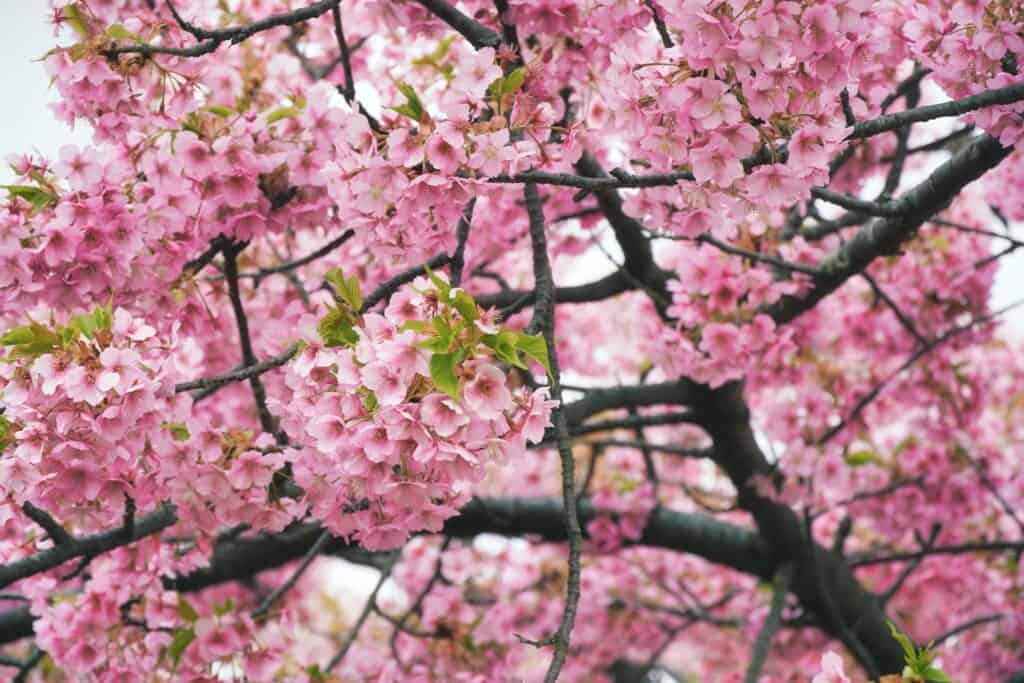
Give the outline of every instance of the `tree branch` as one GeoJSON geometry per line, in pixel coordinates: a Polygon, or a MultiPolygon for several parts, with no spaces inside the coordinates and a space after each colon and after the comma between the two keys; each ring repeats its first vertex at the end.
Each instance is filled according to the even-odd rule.
{"type": "Polygon", "coordinates": [[[497,49],[501,43],[501,38],[496,32],[471,18],[460,11],[452,5],[444,0],[416,0],[433,14],[466,38],[474,48],[479,49],[485,47],[491,47],[497,49]]]}
{"type": "Polygon", "coordinates": [[[529,220],[529,229],[532,248],[536,298],[533,318],[528,329],[542,334],[546,344],[550,373],[550,397],[558,403],[551,416],[561,467],[562,492],[568,549],[568,572],[564,612],[558,629],[552,640],[555,650],[545,677],[545,683],[555,683],[568,653],[572,630],[580,597],[582,536],[576,503],[575,486],[575,462],[569,440],[568,421],[562,395],[561,380],[555,337],[555,312],[554,285],[547,249],[544,217],[539,194],[534,183],[526,183],[524,190],[525,204],[529,220]]]}
{"type": "Polygon", "coordinates": [[[875,219],[866,225],[838,250],[824,259],[818,266],[821,271],[810,291],[802,296],[786,296],[766,310],[778,324],[789,322],[808,310],[880,256],[898,253],[900,246],[914,235],[917,229],[933,215],[944,208],[967,185],[1001,162],[1013,149],[1003,147],[994,137],[983,135],[941,165],[926,179],[893,203],[898,209],[899,216],[875,219]]]}
{"type": "Polygon", "coordinates": [[[148,44],[138,45],[121,45],[110,48],[105,53],[110,59],[122,54],[140,54],[148,57],[157,54],[184,57],[196,57],[213,52],[224,42],[237,44],[260,32],[280,26],[293,25],[320,16],[339,4],[341,0],[321,0],[310,5],[291,12],[276,14],[246,25],[209,30],[195,26],[183,20],[169,1],[168,4],[181,27],[202,42],[190,47],[167,47],[148,44]]]}

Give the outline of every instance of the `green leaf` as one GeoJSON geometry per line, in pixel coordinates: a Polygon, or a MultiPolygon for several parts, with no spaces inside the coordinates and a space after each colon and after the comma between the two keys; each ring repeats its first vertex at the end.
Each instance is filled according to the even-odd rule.
{"type": "Polygon", "coordinates": [[[56,351],[64,345],[62,338],[55,332],[37,322],[32,321],[27,325],[13,328],[0,337],[0,345],[13,347],[12,352],[12,357],[35,357],[56,351]]]}
{"type": "Polygon", "coordinates": [[[189,602],[183,597],[179,596],[177,607],[177,613],[185,622],[193,623],[199,619],[199,615],[189,602]]]}
{"type": "Polygon", "coordinates": [[[407,83],[401,82],[396,84],[397,89],[406,97],[406,104],[390,107],[394,111],[407,117],[417,123],[421,122],[425,113],[425,109],[421,100],[413,87],[407,83]]]}
{"type": "Polygon", "coordinates": [[[482,342],[494,351],[496,357],[500,360],[511,365],[525,369],[526,365],[522,361],[516,347],[515,333],[508,330],[502,330],[495,334],[482,336],[482,342]]]}
{"type": "Polygon", "coordinates": [[[534,359],[542,365],[550,377],[552,374],[547,345],[542,335],[538,334],[534,335],[530,335],[522,333],[515,333],[515,348],[528,357],[534,359]]]}
{"type": "Polygon", "coordinates": [[[359,337],[355,329],[350,313],[338,307],[332,307],[318,325],[318,332],[325,346],[330,347],[347,346],[353,346],[358,343],[359,337]]]}
{"type": "Polygon", "coordinates": [[[6,185],[0,186],[7,190],[10,198],[20,197],[31,204],[37,210],[56,205],[58,201],[58,197],[52,193],[38,187],[29,185],[6,185]]]}
{"type": "Polygon", "coordinates": [[[103,329],[110,329],[112,326],[112,308],[109,306],[98,306],[90,313],[73,317],[69,324],[69,328],[81,334],[90,339],[92,339],[97,331],[103,329]]]}
{"type": "Polygon", "coordinates": [[[225,602],[214,607],[214,613],[218,616],[222,616],[233,613],[235,610],[235,605],[232,599],[228,598],[225,602]]]}
{"type": "Polygon", "coordinates": [[[194,629],[190,627],[186,629],[176,629],[171,643],[168,647],[167,652],[176,667],[180,661],[183,652],[196,637],[194,629]]]}
{"type": "Polygon", "coordinates": [[[109,38],[114,39],[131,40],[140,44],[144,42],[140,36],[128,30],[127,28],[120,24],[113,24],[107,29],[106,34],[109,38]]]}
{"type": "Polygon", "coordinates": [[[460,289],[452,290],[454,296],[450,296],[450,303],[460,314],[466,321],[471,322],[476,320],[478,311],[476,302],[470,294],[464,290],[460,289]]]}
{"type": "Polygon", "coordinates": [[[400,327],[400,331],[413,331],[419,333],[427,333],[432,329],[431,324],[425,321],[415,320],[408,320],[400,327]]]}
{"type": "Polygon", "coordinates": [[[443,316],[439,315],[432,319],[431,324],[434,336],[417,344],[417,347],[435,353],[446,353],[450,350],[456,335],[456,330],[450,326],[443,316]]]}
{"type": "Polygon", "coordinates": [[[430,365],[431,378],[435,386],[439,389],[457,400],[459,397],[459,388],[458,379],[455,373],[457,358],[455,354],[435,354],[431,357],[430,365]]]}
{"type": "Polygon", "coordinates": [[[941,683],[953,683],[953,679],[940,670],[933,667],[929,667],[920,673],[925,679],[932,682],[941,683]]]}
{"type": "Polygon", "coordinates": [[[448,301],[450,296],[451,285],[433,272],[428,265],[424,265],[424,268],[429,280],[433,283],[437,290],[439,300],[444,301],[448,301]]]}
{"type": "Polygon", "coordinates": [[[1,414],[0,415],[0,452],[3,452],[15,443],[14,435],[15,427],[13,423],[1,414]]]}
{"type": "Polygon", "coordinates": [[[374,392],[368,389],[367,389],[363,396],[363,405],[368,414],[373,415],[379,410],[380,404],[374,392]]]}
{"type": "Polygon", "coordinates": [[[161,427],[171,433],[173,439],[180,442],[187,441],[192,437],[187,427],[184,423],[170,422],[161,422],[161,427]]]}
{"type": "Polygon", "coordinates": [[[868,450],[859,450],[848,454],[845,456],[845,460],[848,465],[852,467],[858,467],[877,462],[879,458],[875,452],[868,450]]]}
{"type": "Polygon", "coordinates": [[[916,658],[917,652],[911,640],[897,629],[895,625],[890,621],[888,624],[893,637],[899,642],[904,652],[908,662],[916,658]]]}
{"type": "Polygon", "coordinates": [[[357,278],[353,277],[349,278],[345,278],[341,270],[337,268],[333,268],[323,276],[333,287],[337,297],[348,304],[355,312],[361,309],[363,301],[360,288],[360,284],[357,278]]]}
{"type": "Polygon", "coordinates": [[[511,72],[506,76],[495,79],[487,88],[487,92],[491,97],[499,99],[507,95],[515,94],[524,84],[526,73],[525,67],[519,67],[511,72]]]}
{"type": "Polygon", "coordinates": [[[309,676],[308,683],[322,683],[327,680],[318,664],[313,664],[304,669],[305,673],[309,676]]]}
{"type": "Polygon", "coordinates": [[[459,35],[452,35],[440,41],[438,45],[432,52],[413,59],[412,63],[416,66],[432,66],[441,70],[440,62],[447,54],[451,45],[459,35]]]}
{"type": "Polygon", "coordinates": [[[236,111],[229,107],[221,105],[210,105],[203,107],[203,110],[221,117],[226,118],[236,115],[236,111]]]}
{"type": "Polygon", "coordinates": [[[301,110],[298,106],[286,106],[275,110],[267,115],[267,125],[271,125],[281,120],[297,116],[301,110]]]}
{"type": "Polygon", "coordinates": [[[85,19],[79,8],[77,3],[72,3],[61,8],[62,14],[65,20],[78,34],[84,38],[88,38],[91,32],[85,19]]]}

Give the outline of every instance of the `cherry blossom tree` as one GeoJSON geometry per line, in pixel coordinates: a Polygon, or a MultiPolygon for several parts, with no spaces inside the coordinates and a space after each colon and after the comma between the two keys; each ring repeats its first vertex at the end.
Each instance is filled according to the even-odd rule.
{"type": "Polygon", "coordinates": [[[17,176],[0,208],[0,672],[11,681],[462,681],[1012,681],[1024,676],[1024,351],[989,300],[1000,258],[1024,245],[1011,228],[1024,217],[1024,5],[1006,0],[49,0],[56,46],[44,57],[64,122],[91,127],[92,146],[9,158],[17,176]]]}

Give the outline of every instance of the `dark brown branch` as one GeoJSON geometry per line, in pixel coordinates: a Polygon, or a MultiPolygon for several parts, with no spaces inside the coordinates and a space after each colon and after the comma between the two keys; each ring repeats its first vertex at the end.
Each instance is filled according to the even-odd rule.
{"type": "Polygon", "coordinates": [[[442,267],[450,262],[450,255],[441,253],[431,258],[424,264],[419,265],[402,272],[378,286],[375,290],[365,297],[360,313],[364,313],[380,302],[388,299],[403,285],[411,282],[417,278],[426,274],[424,266],[434,269],[442,267]]]}
{"type": "Polygon", "coordinates": [[[875,216],[896,217],[901,215],[900,207],[887,202],[883,203],[859,198],[834,192],[822,187],[813,187],[810,194],[816,198],[860,214],[875,216]]]}
{"type": "Polygon", "coordinates": [[[145,516],[135,522],[131,534],[126,534],[122,528],[76,538],[72,537],[66,542],[35,554],[0,566],[0,590],[22,579],[53,569],[70,560],[86,556],[95,556],[126,545],[159,532],[177,522],[174,506],[166,504],[156,511],[145,516]]]}
{"type": "Polygon", "coordinates": [[[49,537],[56,546],[62,546],[70,544],[73,540],[71,536],[63,526],[46,511],[37,507],[27,500],[22,506],[23,512],[34,522],[45,530],[49,537]]]}
{"type": "Polygon", "coordinates": [[[794,566],[788,563],[777,568],[773,580],[773,590],[769,613],[755,642],[745,678],[745,683],[757,683],[767,657],[772,638],[781,625],[782,612],[794,571],[794,566]]]}
{"type": "MultiPolygon", "coordinates": [[[[247,319],[240,293],[237,256],[243,245],[233,244],[223,248],[225,277],[228,285],[228,292],[237,325],[242,355],[242,368],[249,368],[258,364],[253,348],[247,319]]],[[[285,441],[286,437],[278,430],[276,421],[267,406],[265,389],[259,374],[252,374],[248,378],[263,431],[276,437],[279,442],[285,441]]]]}
{"type": "Polygon", "coordinates": [[[501,43],[501,39],[496,32],[466,15],[445,0],[416,0],[434,15],[446,23],[467,39],[474,48],[479,49],[485,47],[491,47],[497,49],[501,43]]]}
{"type": "Polygon", "coordinates": [[[655,4],[654,0],[644,0],[645,4],[651,12],[653,20],[663,45],[666,49],[674,47],[674,44],[663,19],[655,4]]]}
{"type": "Polygon", "coordinates": [[[298,352],[299,344],[293,344],[281,354],[265,361],[218,376],[201,378],[187,382],[180,383],[175,385],[175,393],[182,393],[188,391],[197,391],[196,401],[201,400],[223,386],[233,382],[245,380],[281,366],[288,362],[298,352]]]}
{"type": "Polygon", "coordinates": [[[787,296],[766,310],[778,324],[789,322],[811,308],[819,301],[834,291],[851,277],[862,271],[877,257],[897,253],[902,243],[914,236],[918,228],[933,215],[947,206],[963,188],[1000,163],[1010,152],[1012,148],[1005,148],[993,137],[984,134],[935,170],[929,177],[906,193],[894,203],[900,216],[874,219],[862,228],[845,244],[818,265],[822,273],[817,277],[811,290],[803,296],[787,296]]]}
{"type": "Polygon", "coordinates": [[[991,106],[1011,104],[1024,99],[1024,83],[991,90],[940,104],[923,106],[892,114],[880,116],[874,119],[858,122],[848,139],[861,139],[896,130],[910,123],[917,123],[942,118],[959,116],[975,110],[991,106]]]}
{"type": "Polygon", "coordinates": [[[928,557],[942,555],[953,555],[982,552],[1012,552],[1019,553],[1024,552],[1024,541],[980,541],[968,543],[944,546],[934,546],[924,550],[893,553],[871,557],[861,557],[852,559],[849,563],[852,568],[858,568],[862,567],[895,562],[909,562],[928,557]]]}
{"type": "Polygon", "coordinates": [[[104,53],[109,57],[113,58],[121,54],[140,54],[146,56],[160,54],[183,57],[197,57],[213,52],[223,43],[237,44],[257,33],[281,26],[294,25],[322,15],[338,5],[341,0],[321,0],[308,6],[289,12],[272,15],[261,20],[245,25],[210,30],[201,28],[184,21],[176,11],[171,3],[168,4],[180,26],[198,40],[202,41],[190,47],[170,47],[147,44],[139,45],[121,45],[113,47],[104,53]]]}
{"type": "Polygon", "coordinates": [[[256,287],[262,279],[270,275],[289,272],[313,262],[325,256],[345,243],[355,235],[354,230],[348,229],[340,236],[331,241],[307,255],[272,267],[262,268],[257,271],[248,273],[239,273],[240,278],[252,278],[256,287]]]}
{"type": "Polygon", "coordinates": [[[575,490],[575,462],[569,439],[568,421],[562,395],[561,380],[555,335],[555,290],[547,248],[544,217],[539,194],[535,184],[527,183],[524,189],[524,198],[529,220],[536,298],[533,317],[528,329],[542,334],[546,344],[550,374],[550,395],[558,404],[551,417],[561,466],[562,493],[568,550],[568,574],[564,610],[558,630],[551,641],[556,648],[545,677],[545,683],[556,683],[568,653],[572,630],[580,597],[582,533],[578,515],[575,490]]]}
{"type": "Polygon", "coordinates": [[[463,274],[465,249],[469,234],[476,202],[476,197],[472,197],[467,203],[459,220],[456,231],[456,247],[450,260],[451,282],[452,287],[459,287],[461,283],[463,274]]]}
{"type": "Polygon", "coordinates": [[[340,53],[339,57],[343,70],[345,81],[344,86],[338,88],[339,90],[348,103],[352,103],[355,98],[355,86],[350,54],[349,47],[345,37],[339,6],[336,4],[331,9],[334,30],[340,53]]]}

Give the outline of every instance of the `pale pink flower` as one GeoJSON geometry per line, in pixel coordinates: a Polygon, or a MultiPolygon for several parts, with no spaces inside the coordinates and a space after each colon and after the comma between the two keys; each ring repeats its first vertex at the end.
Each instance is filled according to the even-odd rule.
{"type": "Polygon", "coordinates": [[[456,433],[460,427],[468,423],[469,418],[455,401],[440,393],[431,393],[422,400],[420,408],[423,421],[435,431],[439,436],[448,437],[456,433]]]}
{"type": "Polygon", "coordinates": [[[471,410],[484,419],[491,419],[499,417],[505,409],[511,406],[512,400],[511,394],[505,384],[504,374],[498,369],[489,365],[480,365],[475,368],[476,373],[473,379],[466,384],[464,392],[465,402],[471,410]]]}

